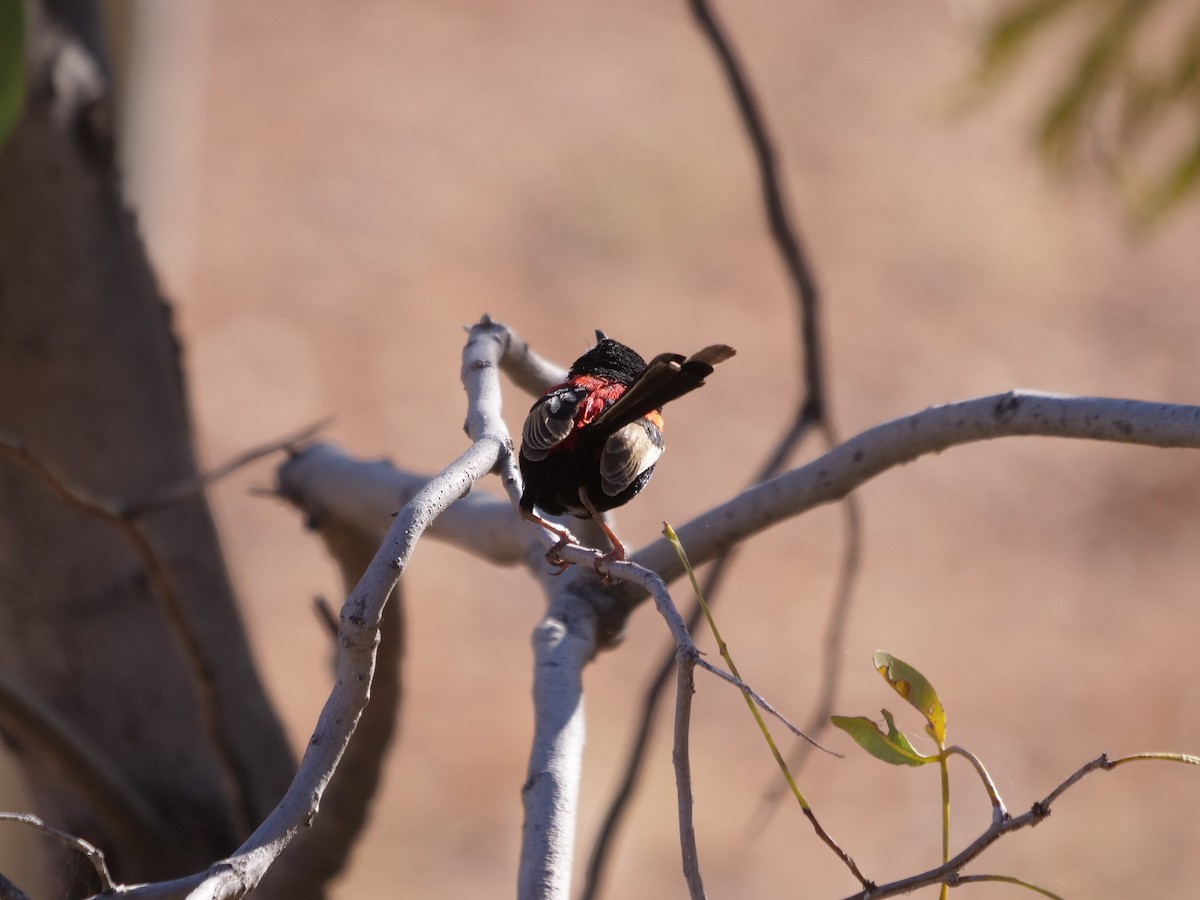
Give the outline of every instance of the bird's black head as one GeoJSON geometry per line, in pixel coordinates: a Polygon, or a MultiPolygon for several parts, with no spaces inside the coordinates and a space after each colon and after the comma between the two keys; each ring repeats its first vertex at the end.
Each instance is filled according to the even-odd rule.
{"type": "Polygon", "coordinates": [[[638,376],[646,367],[646,363],[642,356],[631,348],[615,340],[606,337],[602,331],[596,330],[597,343],[573,364],[569,373],[571,377],[582,375],[594,375],[618,380],[628,383],[638,376]]]}

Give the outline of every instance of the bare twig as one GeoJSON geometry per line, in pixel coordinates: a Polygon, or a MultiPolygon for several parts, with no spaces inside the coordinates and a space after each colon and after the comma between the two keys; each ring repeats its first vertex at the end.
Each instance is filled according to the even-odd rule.
{"type": "Polygon", "coordinates": [[[816,282],[785,202],[773,144],[757,101],[731,43],[720,26],[707,0],[690,0],[691,8],[701,30],[710,43],[720,62],[756,158],[763,200],[770,231],[796,292],[800,308],[806,400],[794,425],[798,440],[809,424],[827,420],[819,321],[819,294],[816,282]]]}
{"type": "MultiPolygon", "coordinates": [[[[667,623],[675,644],[679,665],[691,668],[698,664],[736,685],[750,699],[758,696],[738,678],[713,667],[703,661],[687,627],[670,597],[666,584],[656,573],[634,563],[613,561],[604,556],[597,564],[599,571],[606,576],[636,583],[645,588],[654,600],[656,608],[667,623]]],[[[690,821],[685,821],[682,816],[684,810],[691,811],[690,777],[679,768],[687,763],[685,752],[681,757],[678,724],[681,716],[688,717],[691,713],[680,713],[679,704],[691,704],[691,692],[677,692],[676,770],[677,788],[681,813],[681,845],[683,849],[685,866],[693,864],[696,851],[690,821]]],[[[863,885],[871,885],[870,881],[864,877],[850,856],[837,844],[823,827],[807,802],[799,794],[802,810],[818,836],[839,858],[863,885]]],[[[694,863],[697,868],[694,885],[689,878],[689,885],[693,892],[700,883],[698,863],[694,863]]],[[[781,757],[772,742],[771,747],[778,764],[786,770],[781,757]]],[[[751,702],[751,711],[759,718],[751,702]]],[[[775,711],[763,701],[768,711],[775,711]]]]}
{"type": "Polygon", "coordinates": [[[252,463],[282,450],[286,450],[291,453],[328,426],[333,419],[329,417],[309,425],[287,436],[257,446],[241,453],[215,468],[196,477],[184,480],[151,498],[129,504],[119,511],[121,516],[136,519],[186,500],[201,492],[205,488],[252,463]]]}
{"type": "MultiPolygon", "coordinates": [[[[842,501],[844,528],[843,542],[844,550],[826,632],[821,648],[821,677],[817,703],[804,727],[806,733],[817,736],[827,727],[832,714],[842,669],[840,662],[846,625],[849,618],[854,586],[860,565],[862,548],[862,527],[859,501],[855,494],[849,494],[842,501]]],[[[810,744],[800,743],[791,759],[793,769],[802,767],[812,749],[810,744]]],[[[829,432],[830,447],[835,446],[829,432]]]]}
{"type": "Polygon", "coordinates": [[[969,761],[980,778],[988,795],[993,810],[992,815],[995,823],[1008,817],[1008,811],[990,774],[979,758],[964,748],[957,746],[952,746],[945,749],[946,754],[960,755],[969,761]]]}
{"type": "Polygon", "coordinates": [[[915,889],[935,884],[952,883],[967,878],[958,874],[960,870],[998,840],[1011,832],[1038,824],[1050,815],[1052,804],[1068,790],[1089,774],[1098,770],[1109,771],[1121,765],[1137,761],[1174,761],[1192,765],[1200,765],[1200,759],[1180,754],[1152,754],[1134,754],[1111,761],[1105,753],[1084,764],[1041,800],[1034,803],[1028,812],[1016,817],[1005,816],[997,820],[965,849],[942,865],[919,874],[885,884],[875,886],[849,896],[844,900],[874,900],[911,893],[915,889]]]}
{"type": "Polygon", "coordinates": [[[757,706],[780,722],[795,736],[807,742],[814,747],[838,758],[844,758],[842,754],[825,747],[811,737],[794,724],[768,701],[751,688],[736,675],[731,674],[708,662],[701,656],[697,661],[697,665],[740,690],[746,696],[757,706]]]}
{"type": "Polygon", "coordinates": [[[108,869],[104,854],[95,846],[84,840],[53,827],[34,815],[0,812],[0,821],[8,821],[26,825],[57,841],[69,849],[76,851],[85,857],[94,869],[102,887],[103,893],[114,893],[116,888],[108,869]]]}
{"type": "Polygon", "coordinates": [[[700,870],[694,823],[694,798],[692,788],[690,762],[690,718],[694,685],[694,667],[698,657],[680,661],[677,668],[677,689],[674,743],[672,757],[675,770],[682,860],[685,877],[692,900],[702,900],[706,895],[700,870]]]}
{"type": "Polygon", "coordinates": [[[1061,896],[1022,879],[1010,876],[986,874],[977,874],[973,875],[956,875],[947,879],[945,883],[950,887],[957,887],[963,884],[993,882],[1009,884],[1022,887],[1053,900],[1065,900],[1061,896]]]}
{"type": "Polygon", "coordinates": [[[231,814],[235,833],[244,834],[253,822],[253,792],[246,767],[239,757],[222,715],[222,708],[213,667],[198,636],[185,602],[178,591],[169,566],[140,524],[120,511],[117,505],[97,499],[68,483],[19,441],[0,434],[0,451],[19,463],[38,479],[67,506],[107,524],[119,532],[136,554],[191,672],[199,697],[204,731],[221,764],[220,772],[229,793],[231,814]]]}
{"type": "Polygon", "coordinates": [[[339,626],[337,615],[325,596],[316,596],[313,602],[313,610],[318,620],[332,640],[336,640],[339,626]]]}

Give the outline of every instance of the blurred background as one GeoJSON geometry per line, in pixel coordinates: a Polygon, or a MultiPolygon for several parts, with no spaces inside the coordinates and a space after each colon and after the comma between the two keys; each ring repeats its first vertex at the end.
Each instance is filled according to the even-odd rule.
{"type": "MultiPolygon", "coordinates": [[[[462,451],[461,329],[487,311],[564,364],[586,349],[596,327],[648,354],[722,341],[739,350],[704,390],[670,410],[667,455],[649,489],[617,518],[634,547],[739,491],[786,427],[799,396],[796,304],[765,227],[753,158],[714,59],[682,2],[574,4],[187,0],[113,5],[126,185],[177,320],[204,467],[331,414],[330,437],[355,454],[433,473],[462,451]]],[[[1056,171],[1035,150],[1034,128],[1071,58],[1068,28],[988,101],[961,111],[988,8],[963,4],[741,0],[719,9],[746,64],[776,139],[786,189],[821,285],[832,416],[843,437],[934,404],[1017,388],[1183,402],[1200,400],[1199,203],[1144,228],[1097,164],[1056,171]]],[[[1196,454],[1023,438],[959,448],[888,473],[861,489],[865,550],[846,637],[839,713],[874,716],[886,704],[911,732],[921,730],[871,668],[871,652],[884,648],[917,665],[942,692],[952,739],[984,759],[1011,809],[1024,810],[1092,756],[1148,750],[1200,751],[1200,694],[1189,669],[1196,640],[1200,475],[1196,454]]],[[[425,541],[406,576],[409,641],[401,730],[371,824],[334,896],[477,898],[513,894],[531,718],[529,637],[544,602],[532,580],[425,541]]],[[[1094,775],[1064,796],[1045,825],[1002,841],[969,871],[1018,875],[1071,898],[1191,897],[1200,871],[1200,774],[1163,764],[1094,775]]],[[[700,859],[711,897],[843,897],[856,885],[786,801],[760,829],[762,798],[779,776],[739,696],[701,677],[692,726],[700,859]]],[[[273,481],[267,461],[216,485],[210,493],[258,659],[296,747],[303,747],[330,686],[330,641],[310,610],[313,595],[340,596],[335,569],[292,511],[248,492],[273,481]]],[[[844,544],[841,512],[829,507],[770,531],[745,550],[728,581],[718,620],[747,680],[799,722],[818,691],[819,654],[844,544]]],[[[933,866],[941,858],[936,772],[892,769],[857,753],[843,734],[824,735],[847,759],[814,756],[799,778],[822,821],[872,879],[882,882],[933,866]]],[[[588,737],[579,852],[584,860],[625,752],[632,714],[669,638],[651,608],[639,610],[623,645],[587,671],[588,737]]],[[[682,897],[669,727],[662,728],[608,885],[611,898],[682,897]]],[[[988,801],[966,765],[954,767],[954,846],[961,848],[988,825],[988,801]]],[[[505,414],[517,429],[530,400],[510,391],[505,414]]],[[[0,808],[21,808],[19,784],[0,792],[0,808]]],[[[972,897],[1008,897],[1012,888],[977,886],[972,897]]]]}

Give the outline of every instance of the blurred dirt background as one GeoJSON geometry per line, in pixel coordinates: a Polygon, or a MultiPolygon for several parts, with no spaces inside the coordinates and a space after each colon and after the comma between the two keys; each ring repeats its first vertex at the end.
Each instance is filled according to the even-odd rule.
{"type": "MultiPolygon", "coordinates": [[[[457,374],[464,326],[488,311],[564,363],[582,352],[597,326],[648,354],[724,340],[740,351],[700,393],[669,410],[667,457],[647,492],[618,518],[635,547],[738,491],[785,427],[798,396],[796,309],[764,227],[755,170],[724,83],[683,2],[431,3],[207,0],[183,5],[138,37],[126,113],[131,187],[177,316],[205,466],[332,413],[329,436],[356,454],[432,473],[462,450],[463,397],[457,374]]],[[[1033,156],[1029,134],[1052,64],[965,117],[947,113],[973,66],[972,9],[937,3],[745,1],[721,5],[777,137],[787,188],[821,283],[834,418],[843,436],[933,404],[1017,387],[1184,402],[1200,400],[1198,203],[1151,232],[1138,232],[1094,173],[1060,180],[1033,156]]],[[[861,490],[866,550],[846,640],[839,712],[869,715],[902,706],[871,669],[871,652],[883,647],[918,665],[941,689],[953,740],[984,758],[1011,808],[1021,811],[1099,751],[1200,750],[1200,692],[1189,673],[1199,621],[1200,467],[1194,454],[1024,438],[957,449],[886,474],[861,490]]],[[[371,824],[334,896],[478,898],[513,894],[531,708],[529,635],[543,604],[530,579],[426,542],[408,572],[409,652],[401,732],[371,824]]],[[[1018,875],[1071,898],[1193,897],[1200,872],[1200,773],[1164,764],[1093,775],[1063,798],[1046,824],[1003,841],[970,871],[1018,875]]],[[[758,831],[761,798],[778,777],[739,696],[702,677],[693,722],[699,846],[710,897],[756,899],[845,896],[855,884],[786,802],[758,831]]],[[[329,689],[329,641],[310,610],[313,595],[339,596],[334,569],[291,511],[247,492],[273,480],[269,462],[217,485],[211,495],[263,672],[299,749],[329,689]]],[[[829,507],[767,533],[742,555],[717,612],[745,677],[799,721],[817,692],[817,662],[843,543],[841,514],[829,507]]],[[[846,760],[816,756],[799,778],[823,821],[870,877],[884,881],[935,865],[940,849],[936,772],[888,769],[827,732],[846,760]]],[[[579,853],[585,859],[627,743],[631,712],[668,639],[660,620],[642,608],[623,647],[598,659],[587,675],[589,726],[579,853]]],[[[664,727],[610,881],[609,898],[682,898],[668,727],[664,727]]],[[[987,800],[966,765],[955,766],[954,845],[960,848],[987,825],[987,800]]],[[[516,429],[530,401],[510,391],[506,415],[516,429]]],[[[1015,888],[978,886],[971,897],[1008,897],[1015,888]]],[[[18,787],[6,788],[0,806],[20,805],[18,787]]]]}

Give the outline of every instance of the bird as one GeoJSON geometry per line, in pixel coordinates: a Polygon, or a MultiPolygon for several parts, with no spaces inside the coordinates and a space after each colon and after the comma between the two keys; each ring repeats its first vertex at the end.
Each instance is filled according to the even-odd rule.
{"type": "Polygon", "coordinates": [[[596,343],[573,363],[564,382],[552,387],[533,404],[523,425],[519,464],[524,486],[519,504],[521,515],[557,535],[558,541],[545,557],[562,571],[568,566],[556,554],[574,539],[570,532],[537,513],[595,519],[613,547],[605,559],[626,560],[626,549],[601,514],[628,503],[647,485],[664,450],[662,406],[702,386],[717,364],[735,355],[733,348],[723,344],[710,345],[688,357],[675,353],[663,353],[646,362],[636,351],[596,330],[596,343]]]}

